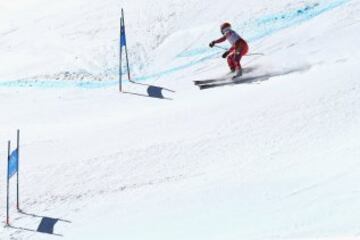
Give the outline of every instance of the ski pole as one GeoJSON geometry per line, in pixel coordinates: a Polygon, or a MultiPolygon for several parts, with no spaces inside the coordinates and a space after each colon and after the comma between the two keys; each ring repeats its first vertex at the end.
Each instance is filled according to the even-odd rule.
{"type": "Polygon", "coordinates": [[[251,53],[249,54],[244,55],[246,56],[265,56],[265,54],[263,53],[251,53]]]}
{"type": "Polygon", "coordinates": [[[221,46],[215,45],[214,46],[214,47],[228,51],[229,49],[221,46]]]}
{"type": "MultiPolygon", "coordinates": [[[[263,56],[266,54],[262,53],[250,53],[248,54],[244,55],[246,56],[263,56]]],[[[216,45],[214,45],[214,47],[228,51],[229,49],[228,48],[216,45]]]]}

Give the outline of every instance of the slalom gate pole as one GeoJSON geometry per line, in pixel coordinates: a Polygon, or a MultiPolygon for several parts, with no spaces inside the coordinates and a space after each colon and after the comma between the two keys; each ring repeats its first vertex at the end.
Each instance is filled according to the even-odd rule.
{"type": "Polygon", "coordinates": [[[121,40],[122,36],[121,35],[122,35],[121,31],[123,20],[123,9],[122,11],[122,15],[120,19],[120,39],[119,44],[120,44],[119,51],[119,91],[122,92],[122,49],[121,40]]]}
{"type": "Polygon", "coordinates": [[[20,163],[19,165],[20,159],[20,130],[17,130],[17,159],[18,157],[17,162],[17,210],[20,211],[19,198],[19,167],[20,163]]]}
{"type": "MultiPolygon", "coordinates": [[[[126,57],[127,67],[128,79],[131,83],[132,82],[131,77],[130,71],[129,60],[128,55],[127,44],[125,44],[125,51],[126,57]]],[[[125,26],[125,21],[124,12],[122,8],[122,23],[124,27],[124,29],[126,29],[125,26]]]]}
{"type": "Polygon", "coordinates": [[[8,155],[7,164],[8,162],[7,167],[7,192],[6,209],[6,225],[9,226],[9,170],[10,172],[9,168],[10,156],[11,152],[10,154],[11,148],[11,143],[12,142],[8,141],[8,155]]]}

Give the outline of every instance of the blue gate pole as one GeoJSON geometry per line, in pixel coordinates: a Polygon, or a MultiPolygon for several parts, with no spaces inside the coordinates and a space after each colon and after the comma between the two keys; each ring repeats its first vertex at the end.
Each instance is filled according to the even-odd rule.
{"type": "Polygon", "coordinates": [[[123,18],[121,15],[120,21],[120,37],[119,46],[120,44],[119,51],[119,91],[122,92],[122,46],[121,41],[122,37],[121,35],[122,35],[121,31],[123,22],[123,18]]]}
{"type": "Polygon", "coordinates": [[[17,130],[17,210],[20,211],[19,200],[19,167],[20,163],[19,165],[20,159],[20,130],[17,130]]]}
{"type": "Polygon", "coordinates": [[[11,143],[12,142],[8,141],[8,156],[7,163],[8,161],[7,172],[7,177],[6,175],[7,179],[7,205],[6,209],[7,207],[6,216],[6,225],[9,226],[9,169],[10,155],[11,147],[11,143]]]}
{"type": "MultiPolygon", "coordinates": [[[[131,77],[130,71],[129,60],[128,55],[127,44],[125,44],[125,50],[126,58],[127,66],[128,78],[129,82],[132,82],[131,77]]],[[[122,22],[124,29],[126,29],[125,26],[125,22],[124,11],[122,8],[122,22]]]]}

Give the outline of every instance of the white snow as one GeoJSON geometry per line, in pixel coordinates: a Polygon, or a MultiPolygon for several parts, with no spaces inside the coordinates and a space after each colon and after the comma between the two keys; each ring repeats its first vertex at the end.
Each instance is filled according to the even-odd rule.
{"type": "Polygon", "coordinates": [[[360,51],[357,43],[360,39],[360,2],[355,0],[273,1],[155,0],[116,1],[112,0],[74,1],[14,0],[0,3],[0,174],[0,218],[3,224],[0,228],[0,239],[58,239],[116,239],[136,240],[153,239],[211,239],[215,240],[246,239],[302,239],[340,240],[360,239],[360,67],[360,51]],[[244,74],[255,81],[200,91],[191,81],[223,76],[228,70],[220,50],[208,48],[208,43],[219,36],[218,24],[229,20],[250,44],[250,53],[264,53],[266,56],[248,56],[243,58],[244,74]],[[11,179],[11,227],[5,227],[6,189],[6,146],[9,139],[15,144],[16,130],[21,128],[20,204],[24,213],[16,213],[15,178],[11,179]],[[121,94],[117,91],[119,14],[122,6],[125,10],[131,64],[134,78],[142,84],[125,84],[126,93],[121,94]],[[55,235],[36,232],[43,217],[59,219],[54,228],[55,235]],[[147,84],[163,87],[164,99],[147,97],[147,84]]]}

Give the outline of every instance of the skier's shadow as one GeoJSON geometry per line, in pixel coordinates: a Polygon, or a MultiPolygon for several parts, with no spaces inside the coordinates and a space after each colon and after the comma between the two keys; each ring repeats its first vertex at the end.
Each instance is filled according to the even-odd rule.
{"type": "Polygon", "coordinates": [[[147,88],[147,95],[145,94],[130,92],[125,91],[125,92],[122,93],[128,94],[145,97],[156,98],[158,99],[173,100],[172,98],[165,97],[163,94],[164,91],[171,93],[175,93],[175,91],[170,89],[158,86],[147,84],[135,82],[132,81],[133,84],[144,86],[147,88]]]}
{"type": "Polygon", "coordinates": [[[48,216],[42,216],[34,214],[23,212],[25,211],[19,211],[20,214],[36,218],[41,218],[41,221],[37,229],[32,229],[20,227],[18,227],[11,225],[8,227],[15,229],[25,231],[43,233],[48,234],[56,236],[63,237],[63,235],[61,234],[54,233],[54,229],[56,224],[59,222],[68,223],[72,223],[69,221],[64,219],[47,217],[48,216]]]}

